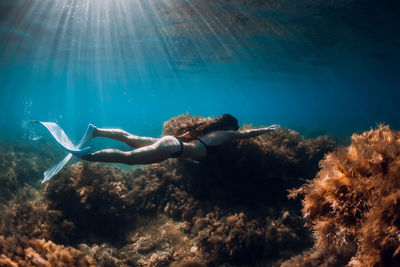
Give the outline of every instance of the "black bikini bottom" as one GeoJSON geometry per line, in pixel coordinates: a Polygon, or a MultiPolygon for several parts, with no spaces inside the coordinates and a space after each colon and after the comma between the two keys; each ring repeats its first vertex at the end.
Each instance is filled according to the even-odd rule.
{"type": "Polygon", "coordinates": [[[183,141],[179,138],[175,138],[179,141],[181,149],[178,151],[170,154],[171,159],[172,158],[176,158],[182,155],[184,146],[183,143],[183,141]]]}

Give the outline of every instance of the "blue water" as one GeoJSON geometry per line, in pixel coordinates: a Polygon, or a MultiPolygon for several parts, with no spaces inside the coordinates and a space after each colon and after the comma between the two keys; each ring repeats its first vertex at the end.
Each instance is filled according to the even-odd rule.
{"type": "Polygon", "coordinates": [[[157,136],[161,133],[162,123],[171,117],[188,112],[195,115],[214,116],[224,113],[231,113],[239,119],[240,124],[268,125],[275,123],[307,133],[313,132],[340,135],[369,129],[379,123],[388,123],[393,128],[400,128],[399,98],[400,62],[399,52],[400,38],[399,4],[395,1],[321,1],[189,0],[20,0],[14,1],[0,0],[0,120],[2,137],[34,138],[37,133],[27,122],[32,119],[58,122],[77,140],[89,122],[104,127],[119,127],[137,134],[157,136]]]}

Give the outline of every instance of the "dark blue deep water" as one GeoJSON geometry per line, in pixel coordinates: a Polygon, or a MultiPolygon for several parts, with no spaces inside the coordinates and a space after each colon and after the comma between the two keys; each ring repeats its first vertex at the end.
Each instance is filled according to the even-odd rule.
{"type": "Polygon", "coordinates": [[[104,127],[119,127],[137,134],[159,136],[163,122],[171,117],[188,112],[193,115],[214,116],[229,112],[237,117],[241,124],[267,125],[275,123],[298,130],[305,134],[320,134],[347,135],[353,132],[367,130],[379,123],[387,123],[393,128],[400,128],[399,100],[400,64],[400,10],[398,1],[346,0],[330,1],[250,0],[26,0],[0,0],[0,137],[35,138],[35,130],[27,122],[32,119],[57,122],[76,138],[81,135],[89,122],[104,127]]]}

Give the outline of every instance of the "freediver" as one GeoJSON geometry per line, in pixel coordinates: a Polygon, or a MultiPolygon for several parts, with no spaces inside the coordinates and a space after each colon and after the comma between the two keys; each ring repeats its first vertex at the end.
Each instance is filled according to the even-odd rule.
{"type": "Polygon", "coordinates": [[[104,129],[93,127],[92,137],[105,137],[121,141],[136,149],[131,151],[123,151],[115,149],[106,149],[85,155],[79,156],[83,160],[99,162],[122,163],[131,165],[140,164],[148,164],[161,162],[170,158],[181,158],[185,159],[202,158],[214,152],[215,148],[227,142],[237,139],[251,138],[276,129],[276,125],[264,128],[244,130],[238,132],[238,120],[229,114],[225,114],[211,121],[198,124],[193,127],[188,127],[188,131],[177,137],[170,135],[164,136],[160,138],[144,137],[133,135],[121,129],[104,129]]]}
{"type": "MultiPolygon", "coordinates": [[[[120,163],[131,165],[140,164],[149,164],[161,162],[170,158],[195,159],[201,158],[211,154],[215,151],[216,147],[233,140],[255,137],[262,134],[276,130],[279,126],[273,125],[267,127],[255,129],[239,130],[238,120],[230,114],[225,114],[210,121],[195,123],[181,129],[184,133],[178,136],[167,135],[160,138],[146,137],[137,136],[120,129],[106,129],[98,128],[91,124],[89,124],[87,131],[78,146],[74,146],[60,127],[56,123],[32,121],[41,124],[46,127],[61,146],[72,154],[83,160],[95,162],[120,163]],[[116,149],[105,149],[94,152],[89,148],[79,149],[94,137],[104,137],[114,139],[125,143],[135,149],[131,151],[123,151],[116,149]]],[[[46,172],[44,181],[49,179],[57,173],[68,161],[71,155],[68,156],[60,163],[48,171],[46,179],[46,172]]]]}

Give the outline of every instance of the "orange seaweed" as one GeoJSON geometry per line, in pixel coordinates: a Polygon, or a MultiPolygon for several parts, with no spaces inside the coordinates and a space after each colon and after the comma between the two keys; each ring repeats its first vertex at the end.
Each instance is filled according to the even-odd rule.
{"type": "Polygon", "coordinates": [[[292,198],[300,193],[304,195],[302,212],[309,228],[313,230],[316,239],[314,250],[309,256],[310,260],[318,254],[323,255],[320,260],[326,263],[330,257],[335,257],[352,266],[393,266],[399,264],[400,238],[400,217],[399,213],[400,189],[400,132],[392,130],[388,126],[380,125],[377,129],[368,131],[361,134],[354,134],[350,146],[340,148],[326,156],[320,163],[321,170],[313,180],[300,188],[291,192],[292,198]]]}

